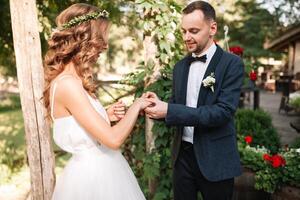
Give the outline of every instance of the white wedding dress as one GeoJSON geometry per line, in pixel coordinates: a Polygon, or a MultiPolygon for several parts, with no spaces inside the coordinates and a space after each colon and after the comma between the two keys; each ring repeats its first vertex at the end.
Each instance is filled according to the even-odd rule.
{"type": "MultiPolygon", "coordinates": [[[[53,89],[51,107],[51,115],[53,119],[53,135],[55,143],[63,150],[72,154],[72,156],[65,167],[61,175],[58,177],[52,198],[52,200],[146,200],[131,169],[120,150],[113,150],[103,145],[98,144],[96,140],[91,137],[78,123],[73,116],[64,117],[55,119],[53,117],[54,96],[58,81],[63,78],[71,75],[65,75],[60,77],[53,85],[53,89]]],[[[110,123],[107,114],[105,110],[98,100],[96,100],[86,93],[92,105],[102,117],[106,119],[107,123],[110,123]]]]}

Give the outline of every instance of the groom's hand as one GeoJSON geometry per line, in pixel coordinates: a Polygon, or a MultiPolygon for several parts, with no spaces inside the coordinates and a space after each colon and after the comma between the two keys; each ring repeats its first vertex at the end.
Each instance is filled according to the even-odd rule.
{"type": "MultiPolygon", "coordinates": [[[[144,98],[145,98],[149,99],[151,95],[154,95],[152,94],[157,95],[155,93],[151,92],[145,92],[147,93],[143,93],[141,97],[144,98]]],[[[144,116],[145,114],[145,110],[141,110],[139,113],[139,115],[140,115],[144,116]]],[[[152,104],[147,107],[149,107],[153,106],[153,104],[152,104]]]]}
{"type": "Polygon", "coordinates": [[[157,95],[153,92],[146,92],[143,96],[147,98],[148,98],[148,100],[152,102],[151,106],[148,107],[144,110],[147,116],[151,118],[158,119],[163,118],[165,117],[167,113],[168,105],[167,103],[160,100],[157,95]]]}
{"type": "Polygon", "coordinates": [[[149,92],[144,93],[142,96],[146,98],[154,98],[159,100],[158,95],[157,97],[156,93],[148,91],[149,92]]]}

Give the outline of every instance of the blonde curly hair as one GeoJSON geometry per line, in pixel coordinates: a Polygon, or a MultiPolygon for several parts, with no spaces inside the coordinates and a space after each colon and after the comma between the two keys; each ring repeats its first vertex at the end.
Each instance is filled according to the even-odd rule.
{"type": "MultiPolygon", "coordinates": [[[[107,41],[105,41],[105,37],[109,24],[108,18],[101,16],[99,18],[86,21],[82,23],[63,30],[53,32],[48,41],[48,50],[45,55],[44,62],[45,86],[43,96],[44,104],[47,110],[47,116],[49,119],[50,113],[50,88],[52,80],[56,78],[61,73],[64,71],[65,67],[68,63],[73,63],[76,71],[82,82],[84,88],[91,96],[95,96],[97,86],[93,80],[92,69],[98,58],[100,53],[104,51],[107,47],[107,41]]],[[[56,23],[57,27],[60,27],[76,17],[82,16],[94,12],[100,12],[99,8],[87,4],[79,3],[78,4],[74,4],[63,11],[56,17],[56,23]]]]}

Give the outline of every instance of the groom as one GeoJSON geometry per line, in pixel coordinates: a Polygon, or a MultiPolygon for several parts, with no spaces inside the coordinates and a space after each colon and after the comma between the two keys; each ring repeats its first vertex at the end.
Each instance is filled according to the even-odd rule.
{"type": "Polygon", "coordinates": [[[182,32],[184,41],[189,54],[181,60],[174,66],[173,77],[173,84],[172,97],[168,103],[159,100],[155,93],[149,92],[145,94],[153,103],[154,107],[148,107],[145,111],[148,116],[155,119],[164,118],[167,125],[172,125],[177,127],[173,148],[173,157],[174,165],[173,176],[174,200],[197,200],[197,191],[200,191],[205,200],[228,200],[232,198],[234,181],[234,177],[241,175],[241,169],[236,140],[236,135],[233,118],[238,105],[243,78],[243,64],[240,58],[224,51],[214,43],[213,38],[217,31],[216,17],[214,8],[208,3],[203,1],[197,1],[190,4],[183,10],[182,25],[182,32]]]}

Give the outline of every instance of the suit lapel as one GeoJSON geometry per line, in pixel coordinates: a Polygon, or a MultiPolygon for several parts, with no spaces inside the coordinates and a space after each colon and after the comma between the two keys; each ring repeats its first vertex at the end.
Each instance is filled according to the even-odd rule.
{"type": "MultiPolygon", "coordinates": [[[[185,105],[186,103],[187,87],[188,78],[190,67],[189,63],[188,62],[188,57],[186,57],[185,62],[183,64],[181,74],[178,75],[182,77],[182,81],[180,87],[181,87],[180,90],[180,94],[179,103],[185,105]]],[[[189,54],[188,56],[190,56],[189,54]]]]}
{"type": "MultiPolygon", "coordinates": [[[[216,51],[213,56],[210,62],[203,78],[203,80],[213,72],[214,73],[215,73],[216,67],[218,64],[222,56],[223,52],[223,51],[217,44],[217,48],[216,51]]],[[[202,83],[201,82],[201,86],[198,97],[197,107],[204,104],[206,98],[209,91],[211,92],[211,89],[209,88],[204,87],[202,83]]]]}

